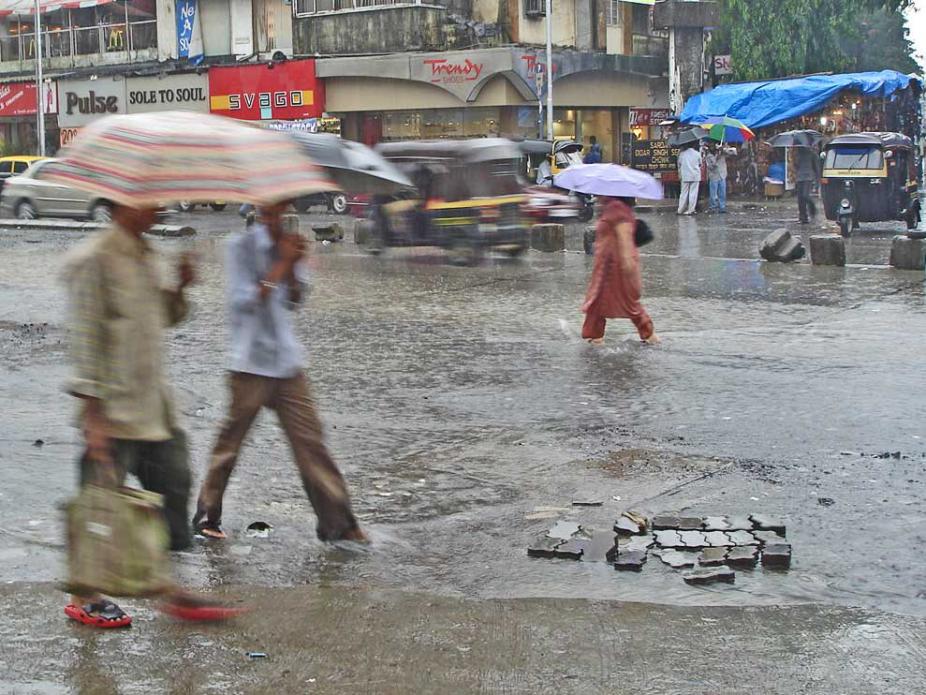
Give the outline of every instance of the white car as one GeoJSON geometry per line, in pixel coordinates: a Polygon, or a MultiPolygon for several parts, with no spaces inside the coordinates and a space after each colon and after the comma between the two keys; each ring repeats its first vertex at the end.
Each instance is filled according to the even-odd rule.
{"type": "Polygon", "coordinates": [[[108,201],[72,187],[39,179],[35,176],[54,159],[47,159],[33,163],[23,174],[7,179],[0,194],[0,212],[5,217],[14,217],[24,220],[36,219],[40,217],[54,217],[80,219],[88,219],[99,222],[110,222],[112,204],[108,201]]]}

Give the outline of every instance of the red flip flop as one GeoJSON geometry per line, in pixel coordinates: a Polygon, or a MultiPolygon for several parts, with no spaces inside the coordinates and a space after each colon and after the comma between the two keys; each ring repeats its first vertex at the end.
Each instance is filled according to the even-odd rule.
{"type": "Polygon", "coordinates": [[[124,628],[130,626],[133,619],[128,615],[117,605],[110,601],[105,600],[88,604],[82,607],[71,604],[65,607],[64,611],[68,618],[82,624],[102,629],[124,628]]]}
{"type": "Polygon", "coordinates": [[[237,617],[249,611],[245,608],[235,608],[209,602],[197,600],[192,600],[183,602],[171,601],[163,603],[160,607],[161,611],[177,619],[190,622],[223,622],[237,617]]]}

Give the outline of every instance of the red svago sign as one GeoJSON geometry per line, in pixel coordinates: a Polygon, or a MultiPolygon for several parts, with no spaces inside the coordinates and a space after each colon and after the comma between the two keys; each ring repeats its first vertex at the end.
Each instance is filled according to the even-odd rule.
{"type": "Polygon", "coordinates": [[[322,84],[316,77],[314,59],[286,61],[270,65],[266,64],[209,68],[209,78],[210,112],[243,120],[293,120],[320,117],[324,110],[324,92],[322,84]]]}
{"type": "Polygon", "coordinates": [[[478,80],[484,69],[484,63],[476,63],[467,58],[462,62],[455,62],[445,59],[425,59],[424,64],[431,67],[431,82],[447,84],[478,80]]]}

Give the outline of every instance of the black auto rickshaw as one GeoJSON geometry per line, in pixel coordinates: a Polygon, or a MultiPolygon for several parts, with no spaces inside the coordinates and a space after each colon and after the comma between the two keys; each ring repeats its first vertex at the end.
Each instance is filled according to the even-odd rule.
{"type": "Polygon", "coordinates": [[[842,235],[846,237],[863,222],[873,222],[893,220],[905,220],[908,229],[914,229],[920,221],[920,208],[913,142],[907,136],[893,132],[868,132],[838,136],[825,146],[821,187],[826,219],[837,221],[842,235]]]}
{"type": "Polygon", "coordinates": [[[435,246],[447,249],[454,264],[475,264],[487,249],[494,249],[515,257],[529,249],[529,230],[521,216],[521,205],[526,199],[522,192],[524,183],[519,174],[522,154],[511,141],[497,138],[483,138],[470,140],[440,140],[385,143],[375,149],[410,177],[418,192],[414,195],[377,201],[370,215],[371,223],[367,248],[371,253],[379,253],[387,247],[435,246]]]}

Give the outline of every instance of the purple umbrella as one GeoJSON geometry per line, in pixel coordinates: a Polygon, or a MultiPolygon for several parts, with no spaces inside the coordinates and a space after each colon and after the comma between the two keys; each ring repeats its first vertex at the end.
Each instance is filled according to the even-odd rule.
{"type": "Polygon", "coordinates": [[[586,194],[614,197],[630,197],[657,200],[663,198],[663,191],[661,183],[649,174],[626,167],[614,164],[598,163],[600,164],[574,165],[554,177],[554,185],[561,188],[586,194]]]}

